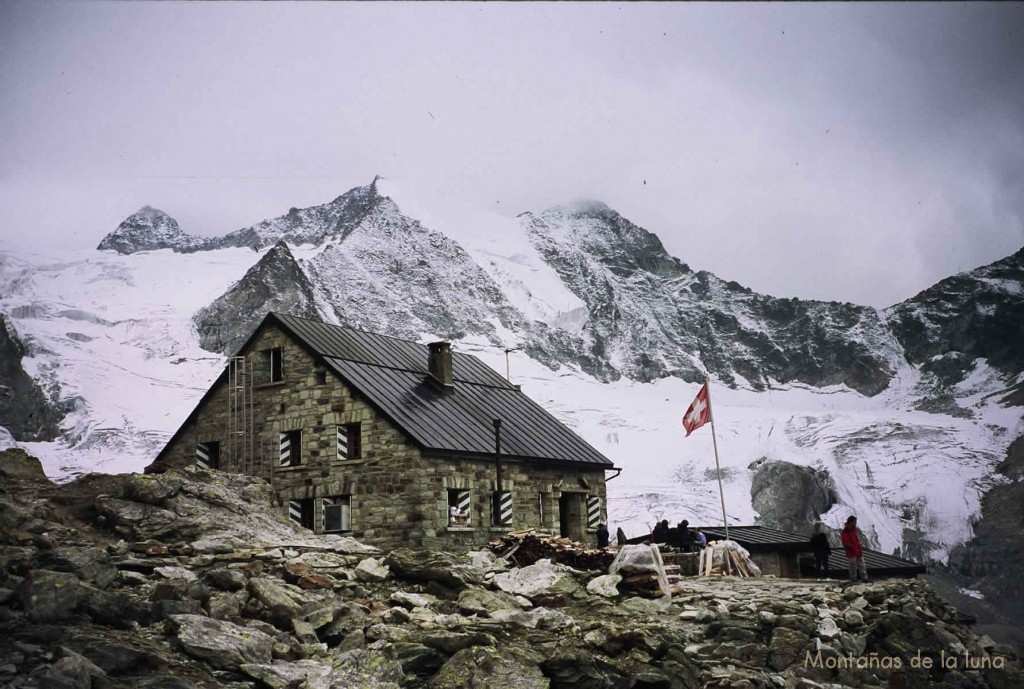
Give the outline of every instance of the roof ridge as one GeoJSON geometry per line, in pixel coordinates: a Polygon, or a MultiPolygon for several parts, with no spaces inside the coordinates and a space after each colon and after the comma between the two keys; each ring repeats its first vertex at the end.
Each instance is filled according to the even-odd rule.
{"type": "MultiPolygon", "coordinates": [[[[278,318],[286,318],[306,321],[314,324],[362,333],[373,336],[424,347],[428,345],[418,341],[385,334],[360,328],[353,326],[329,323],[309,317],[296,315],[274,311],[268,311],[268,315],[273,315],[278,318]]],[[[452,354],[462,356],[476,356],[467,352],[453,351],[452,354]]],[[[442,341],[454,344],[451,340],[443,339],[433,341],[442,341]]]]}

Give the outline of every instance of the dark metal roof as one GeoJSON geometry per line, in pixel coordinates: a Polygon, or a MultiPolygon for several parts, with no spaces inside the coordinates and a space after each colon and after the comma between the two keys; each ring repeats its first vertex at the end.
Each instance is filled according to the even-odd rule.
{"type": "MultiPolygon", "coordinates": [[[[760,526],[729,526],[729,537],[752,553],[771,552],[811,552],[809,537],[760,526]]],[[[864,562],[870,576],[888,576],[893,575],[906,576],[924,573],[926,569],[924,565],[898,557],[864,548],[864,562]]],[[[844,578],[848,572],[848,561],[841,546],[832,548],[828,563],[829,574],[844,578]]],[[[715,527],[700,528],[709,540],[725,539],[724,527],[715,527]]]]}
{"type": "Polygon", "coordinates": [[[453,352],[453,388],[444,392],[428,375],[428,347],[417,343],[280,314],[270,314],[310,350],[321,357],[324,363],[427,451],[494,456],[495,446],[493,419],[502,419],[501,443],[503,457],[613,467],[613,463],[541,407],[474,356],[453,352]]]}
{"type": "MultiPolygon", "coordinates": [[[[899,575],[911,575],[922,574],[926,572],[926,567],[921,564],[901,558],[864,548],[863,553],[863,558],[869,577],[899,575]]],[[[843,548],[833,548],[827,564],[830,575],[840,577],[848,577],[848,560],[845,556],[843,548]]]]}
{"type": "MultiPolygon", "coordinates": [[[[809,536],[803,536],[761,526],[735,526],[729,525],[729,538],[735,541],[751,552],[762,552],[769,550],[805,551],[810,552],[809,536]]],[[[702,527],[701,530],[709,541],[726,539],[724,527],[702,527]]]]}
{"type": "MultiPolygon", "coordinates": [[[[279,313],[272,313],[275,318],[313,351],[321,356],[418,373],[424,376],[428,375],[426,346],[419,343],[279,313]]],[[[452,356],[454,381],[514,389],[503,377],[474,356],[453,351],[452,356]]]]}

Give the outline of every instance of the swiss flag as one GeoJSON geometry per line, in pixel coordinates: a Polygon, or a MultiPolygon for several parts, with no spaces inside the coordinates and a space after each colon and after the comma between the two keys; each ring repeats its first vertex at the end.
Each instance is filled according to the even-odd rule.
{"type": "Polygon", "coordinates": [[[687,438],[694,431],[710,421],[711,415],[708,400],[708,394],[707,383],[705,383],[698,392],[696,397],[686,411],[682,419],[682,423],[685,429],[687,438]]]}

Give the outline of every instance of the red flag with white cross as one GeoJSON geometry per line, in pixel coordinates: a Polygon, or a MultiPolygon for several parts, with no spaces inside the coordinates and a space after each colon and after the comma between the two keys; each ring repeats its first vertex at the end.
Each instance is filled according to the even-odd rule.
{"type": "Polygon", "coordinates": [[[694,400],[688,408],[682,419],[682,423],[686,431],[687,438],[692,432],[710,421],[711,415],[708,399],[708,394],[707,383],[704,384],[698,392],[694,400]]]}

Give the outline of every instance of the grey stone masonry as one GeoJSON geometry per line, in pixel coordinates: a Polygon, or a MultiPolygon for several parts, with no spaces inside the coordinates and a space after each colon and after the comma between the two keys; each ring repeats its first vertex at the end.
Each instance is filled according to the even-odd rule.
{"type": "MultiPolygon", "coordinates": [[[[492,526],[492,502],[497,479],[493,457],[426,456],[418,445],[338,376],[322,367],[314,356],[273,324],[263,328],[243,352],[245,376],[222,377],[150,470],[195,465],[197,444],[218,443],[221,470],[259,476],[270,483],[282,513],[304,521],[317,533],[325,531],[325,504],[345,503],[349,519],[345,533],[384,549],[401,545],[464,550],[482,546],[509,530],[533,528],[590,542],[594,540],[592,518],[588,519],[588,505],[605,520],[605,472],[599,467],[565,467],[550,464],[503,462],[502,491],[512,493],[511,521],[501,526],[492,526]],[[339,429],[358,423],[360,457],[339,460],[339,429]],[[281,466],[282,434],[298,432],[298,453],[289,466],[281,466]],[[468,519],[450,524],[449,512],[453,499],[468,499],[468,519]],[[280,380],[272,382],[269,350],[280,349],[280,380]],[[245,395],[248,405],[235,401],[234,410],[229,409],[230,398],[245,395]],[[232,393],[227,382],[240,383],[232,393]]],[[[348,442],[350,456],[356,443],[348,442]]]]}

